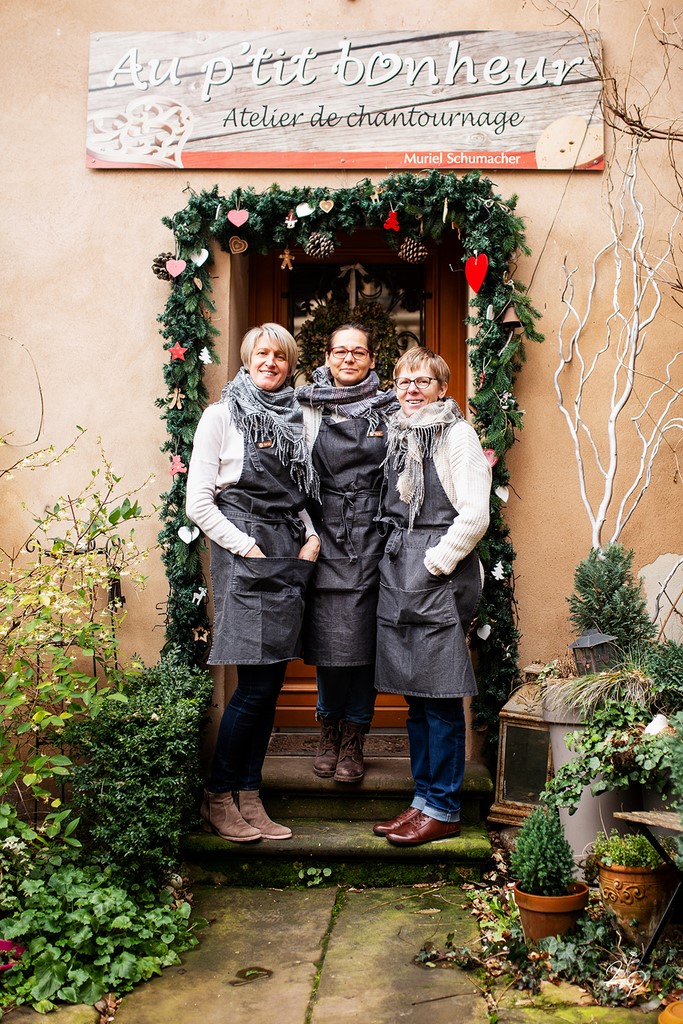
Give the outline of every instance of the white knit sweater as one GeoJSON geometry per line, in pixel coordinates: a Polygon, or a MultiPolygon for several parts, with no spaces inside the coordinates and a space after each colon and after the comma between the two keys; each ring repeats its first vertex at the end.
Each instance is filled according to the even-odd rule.
{"type": "MultiPolygon", "coordinates": [[[[227,403],[218,403],[210,406],[203,412],[196,430],[187,478],[186,511],[188,518],[198,526],[206,536],[234,554],[244,556],[254,545],[254,539],[237,528],[222,514],[215,502],[217,494],[226,487],[235,486],[242,474],[244,451],[244,435],[233,423],[227,403]]],[[[298,514],[305,527],[306,539],[316,534],[307,511],[303,510],[298,514]]]]}
{"type": "Polygon", "coordinates": [[[458,513],[437,545],[426,550],[424,564],[432,575],[451,574],[458,563],[470,553],[486,532],[489,522],[489,503],[492,474],[490,465],[484,454],[477,433],[467,421],[459,421],[448,429],[434,460],[437,474],[447,496],[458,513]]]}

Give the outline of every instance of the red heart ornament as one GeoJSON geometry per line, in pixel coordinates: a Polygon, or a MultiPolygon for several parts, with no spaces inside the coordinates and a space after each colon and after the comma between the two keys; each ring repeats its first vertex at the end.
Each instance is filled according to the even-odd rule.
{"type": "Polygon", "coordinates": [[[187,265],[186,261],[181,259],[170,259],[166,261],[165,267],[168,273],[174,278],[178,277],[185,269],[187,265]]]}
{"type": "Polygon", "coordinates": [[[249,217],[249,213],[247,210],[233,209],[228,212],[227,218],[234,226],[239,228],[246,223],[249,217]]]}
{"type": "Polygon", "coordinates": [[[487,272],[488,266],[488,258],[485,253],[481,253],[474,257],[469,257],[465,264],[465,273],[467,281],[474,292],[478,292],[483,282],[487,272]]]}

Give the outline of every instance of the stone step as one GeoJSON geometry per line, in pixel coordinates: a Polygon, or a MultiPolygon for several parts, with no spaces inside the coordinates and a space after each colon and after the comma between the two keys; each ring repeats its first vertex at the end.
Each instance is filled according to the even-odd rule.
{"type": "Polygon", "coordinates": [[[252,887],[265,886],[275,887],[331,885],[376,886],[413,885],[441,880],[455,882],[480,879],[483,866],[491,856],[491,845],[485,828],[480,825],[463,825],[461,836],[410,848],[397,847],[372,833],[372,821],[307,817],[286,819],[295,834],[287,841],[261,840],[249,843],[233,843],[203,832],[186,835],[183,845],[183,873],[193,883],[252,887]]]}
{"type": "MultiPolygon", "coordinates": [[[[373,822],[390,818],[409,806],[413,795],[413,782],[408,758],[395,756],[368,756],[365,760],[365,776],[359,783],[338,783],[331,779],[320,779],[312,773],[313,756],[269,755],[264,765],[261,795],[271,815],[282,820],[310,817],[357,820],[373,822]]],[[[493,797],[493,783],[488,769],[481,764],[467,763],[461,794],[461,817],[464,822],[474,824],[484,821],[493,797]]]]}

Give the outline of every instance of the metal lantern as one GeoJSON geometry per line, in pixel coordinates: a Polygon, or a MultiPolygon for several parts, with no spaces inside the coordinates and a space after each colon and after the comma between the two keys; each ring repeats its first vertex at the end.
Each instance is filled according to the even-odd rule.
{"type": "Polygon", "coordinates": [[[548,726],[542,719],[542,688],[536,683],[526,683],[515,690],[499,714],[500,726],[498,760],[495,799],[488,816],[488,822],[518,825],[531,813],[538,804],[540,794],[552,773],[552,760],[548,726]]]}
{"type": "Polygon", "coordinates": [[[615,637],[607,635],[596,630],[584,633],[568,647],[573,651],[578,675],[583,675],[600,672],[610,667],[613,663],[616,653],[613,643],[615,637]]]}

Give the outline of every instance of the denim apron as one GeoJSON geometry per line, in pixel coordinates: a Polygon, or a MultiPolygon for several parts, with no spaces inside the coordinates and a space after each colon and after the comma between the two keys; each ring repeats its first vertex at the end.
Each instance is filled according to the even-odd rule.
{"type": "Polygon", "coordinates": [[[380,590],[378,608],[376,687],[379,691],[426,697],[461,697],[476,694],[477,689],[466,641],[466,633],[478,607],[481,591],[480,563],[475,550],[464,558],[450,575],[435,576],[426,569],[423,560],[427,549],[436,545],[457,515],[442,486],[432,459],[428,457],[424,464],[425,498],[412,530],[408,530],[408,505],[399,498],[396,472],[390,468],[382,508],[381,521],[389,525],[390,532],[380,566],[380,590]]]}
{"type": "Polygon", "coordinates": [[[212,541],[210,567],[214,604],[213,641],[208,664],[269,664],[300,657],[302,625],[306,590],[316,563],[297,558],[305,537],[305,529],[297,514],[305,505],[305,497],[290,475],[289,467],[282,464],[268,440],[252,446],[245,438],[243,469],[238,483],[219,492],[215,502],[226,518],[239,529],[252,537],[266,558],[248,558],[234,554],[212,541]]]}
{"type": "Polygon", "coordinates": [[[377,430],[368,433],[368,420],[362,417],[334,421],[324,416],[313,449],[313,461],[320,478],[322,511],[318,530],[321,542],[312,591],[307,600],[304,631],[304,661],[322,667],[339,667],[371,664],[375,658],[376,613],[379,579],[378,564],[385,544],[376,522],[383,472],[381,467],[385,456],[386,428],[382,420],[377,430]]]}

